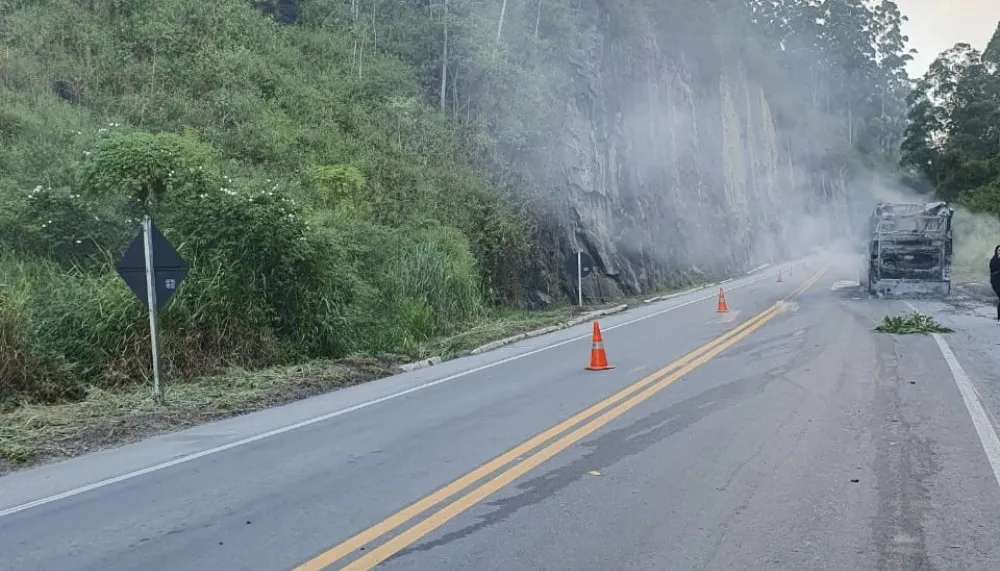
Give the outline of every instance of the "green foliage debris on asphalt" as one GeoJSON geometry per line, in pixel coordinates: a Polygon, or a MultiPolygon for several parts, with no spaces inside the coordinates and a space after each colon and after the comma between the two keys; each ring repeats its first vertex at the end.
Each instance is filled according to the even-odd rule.
{"type": "Polygon", "coordinates": [[[911,334],[948,333],[953,332],[953,330],[939,323],[932,317],[915,311],[907,315],[885,316],[875,330],[881,333],[904,334],[911,334]]]}

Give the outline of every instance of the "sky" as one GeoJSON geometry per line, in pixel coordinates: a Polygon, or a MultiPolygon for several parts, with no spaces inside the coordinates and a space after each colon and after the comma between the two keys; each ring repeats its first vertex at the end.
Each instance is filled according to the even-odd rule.
{"type": "Polygon", "coordinates": [[[911,78],[921,77],[940,52],[950,49],[955,43],[965,42],[980,50],[984,49],[1000,22],[1000,0],[896,0],[901,12],[911,19],[903,25],[903,33],[910,38],[909,46],[920,51],[909,64],[908,71],[911,78]]]}

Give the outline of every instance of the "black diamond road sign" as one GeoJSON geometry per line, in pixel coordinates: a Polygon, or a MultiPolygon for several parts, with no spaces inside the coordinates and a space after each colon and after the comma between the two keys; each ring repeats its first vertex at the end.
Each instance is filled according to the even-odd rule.
{"type": "MultiPolygon", "coordinates": [[[[580,252],[580,278],[588,277],[593,272],[594,262],[591,256],[585,252],[580,252]]],[[[575,280],[578,274],[578,256],[574,253],[569,256],[566,262],[565,269],[575,280]]]]}
{"type": "MultiPolygon", "coordinates": [[[[154,283],[156,284],[156,312],[161,310],[184,279],[187,272],[187,265],[170,242],[165,238],[155,225],[151,223],[151,237],[153,256],[154,283]]],[[[131,290],[148,309],[148,299],[146,283],[144,241],[141,229],[138,235],[131,244],[116,267],[119,274],[131,290]]]]}

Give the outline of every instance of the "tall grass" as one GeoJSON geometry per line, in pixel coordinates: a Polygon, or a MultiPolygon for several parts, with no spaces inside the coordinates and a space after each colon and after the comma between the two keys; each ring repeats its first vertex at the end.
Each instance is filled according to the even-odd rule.
{"type": "Polygon", "coordinates": [[[83,386],[78,383],[68,362],[56,354],[47,352],[38,344],[29,308],[33,293],[45,288],[52,276],[43,264],[31,264],[0,252],[0,407],[10,405],[18,397],[29,395],[37,399],[49,401],[82,397],[83,386]]]}
{"type": "MultiPolygon", "coordinates": [[[[414,352],[431,339],[479,319],[485,312],[480,274],[465,237],[457,230],[441,226],[422,229],[380,229],[356,219],[348,228],[313,227],[294,215],[269,216],[271,209],[287,207],[281,198],[246,210],[241,203],[257,196],[214,193],[215,199],[180,191],[160,212],[161,227],[191,264],[191,271],[160,316],[163,373],[173,378],[193,378],[234,366],[251,369],[315,357],[340,357],[353,353],[414,352]],[[199,197],[201,209],[191,207],[192,196],[199,197]],[[244,220],[246,212],[255,213],[252,221],[244,220]]],[[[0,361],[3,365],[0,398],[53,400],[79,398],[90,388],[110,389],[147,380],[151,369],[147,312],[109,264],[81,260],[68,266],[21,251],[0,257],[0,361]]]]}
{"type": "MultiPolygon", "coordinates": [[[[164,374],[173,378],[194,378],[230,367],[257,368],[313,357],[340,357],[353,353],[416,352],[429,340],[480,318],[485,310],[481,273],[468,240],[460,230],[423,218],[394,229],[377,224],[346,203],[324,211],[293,199],[290,190],[277,185],[255,191],[253,181],[238,183],[210,168],[196,168],[183,177],[169,163],[189,164],[162,138],[125,133],[107,138],[84,166],[91,171],[105,161],[99,192],[88,192],[87,177],[81,177],[80,192],[39,189],[8,195],[2,261],[0,360],[5,364],[0,398],[51,400],[79,398],[90,388],[105,390],[147,381],[151,367],[146,309],[115,272],[112,261],[137,230],[135,204],[128,196],[106,197],[118,187],[112,177],[157,180],[133,186],[134,199],[150,197],[147,188],[162,187],[154,211],[158,225],[190,265],[190,272],[160,316],[164,374]],[[152,172],[132,155],[167,166],[152,172]]],[[[181,146],[199,154],[199,147],[186,140],[181,146]]]]}

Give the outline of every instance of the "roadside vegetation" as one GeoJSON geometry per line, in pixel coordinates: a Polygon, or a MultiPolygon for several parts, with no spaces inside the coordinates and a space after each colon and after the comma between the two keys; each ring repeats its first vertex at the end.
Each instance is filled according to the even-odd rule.
{"type": "Polygon", "coordinates": [[[933,317],[922,314],[918,312],[913,312],[907,315],[885,316],[875,329],[878,332],[896,334],[914,334],[947,333],[953,332],[953,330],[937,322],[933,317]]]}
{"type": "MultiPolygon", "coordinates": [[[[482,164],[498,145],[474,130],[462,129],[425,103],[420,70],[399,58],[398,52],[419,48],[422,18],[398,21],[399,28],[418,26],[404,37],[385,37],[360,53],[359,37],[374,41],[364,18],[338,3],[311,3],[303,22],[342,21],[352,34],[332,34],[321,25],[282,26],[245,0],[94,1],[40,0],[0,2],[0,283],[0,401],[9,407],[24,401],[59,402],[84,399],[90,390],[114,390],[149,378],[148,330],[142,306],[114,272],[114,264],[137,231],[142,212],[148,209],[192,269],[161,317],[166,378],[191,379],[237,367],[249,370],[313,359],[394,353],[419,356],[435,341],[513,318],[504,305],[517,305],[528,274],[544,289],[546,274],[535,266],[535,214],[506,190],[517,184],[509,167],[482,164]]],[[[407,9],[384,18],[406,18],[407,9]]]]}
{"type": "Polygon", "coordinates": [[[954,222],[956,250],[956,277],[965,280],[988,281],[988,261],[1000,239],[1000,25],[982,52],[965,43],[959,43],[940,54],[909,96],[909,125],[901,149],[902,164],[909,172],[909,181],[913,189],[959,205],[954,222]]]}
{"type": "Polygon", "coordinates": [[[902,163],[923,177],[916,185],[926,191],[935,191],[941,199],[960,202],[972,210],[1000,217],[1000,25],[983,52],[973,48],[968,44],[960,43],[940,54],[910,95],[909,125],[902,146],[902,163]]]}
{"type": "MultiPolygon", "coordinates": [[[[398,366],[413,359],[414,355],[380,354],[376,356],[354,356],[338,359],[314,359],[301,364],[276,366],[252,371],[236,367],[223,372],[168,383],[166,387],[167,405],[156,402],[146,384],[132,384],[111,389],[96,387],[89,389],[83,398],[54,403],[25,401],[0,410],[0,475],[19,468],[131,442],[166,431],[194,426],[202,423],[256,411],[380,378],[396,372],[398,366]]],[[[570,305],[544,310],[495,310],[490,318],[455,335],[436,338],[420,348],[420,356],[438,355],[446,358],[475,348],[495,340],[566,322],[581,315],[578,309],[570,305]]],[[[641,299],[627,299],[627,303],[639,303],[641,299]]],[[[585,308],[589,312],[608,305],[585,308]]],[[[581,353],[581,367],[588,355],[581,353]]]]}

